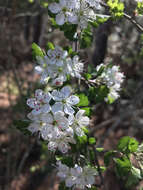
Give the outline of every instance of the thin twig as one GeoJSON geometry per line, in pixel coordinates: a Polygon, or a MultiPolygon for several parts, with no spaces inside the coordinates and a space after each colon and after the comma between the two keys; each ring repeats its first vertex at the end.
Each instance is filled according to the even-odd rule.
{"type": "Polygon", "coordinates": [[[94,153],[94,157],[95,155],[94,159],[97,166],[97,169],[99,174],[100,180],[100,184],[96,184],[96,186],[101,187],[104,183],[104,179],[102,175],[101,169],[99,163],[96,150],[95,146],[92,146],[94,153]]]}
{"type": "MultiPolygon", "coordinates": [[[[143,32],[143,26],[140,24],[132,17],[126,13],[124,12],[123,14],[124,18],[128,19],[131,23],[135,25],[137,29],[141,32],[143,32]]],[[[108,9],[110,8],[106,3],[102,2],[100,4],[104,7],[108,9]]]]}

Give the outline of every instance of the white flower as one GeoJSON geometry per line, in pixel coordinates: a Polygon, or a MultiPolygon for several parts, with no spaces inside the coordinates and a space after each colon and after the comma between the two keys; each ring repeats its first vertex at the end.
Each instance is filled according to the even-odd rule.
{"type": "Polygon", "coordinates": [[[40,74],[41,76],[40,82],[43,84],[47,82],[48,80],[48,76],[47,69],[49,60],[47,56],[44,56],[43,58],[39,56],[36,57],[36,59],[38,64],[36,67],[35,65],[35,69],[36,73],[40,74]]]}
{"type": "Polygon", "coordinates": [[[51,139],[50,137],[50,142],[48,144],[48,149],[52,151],[55,151],[58,147],[58,150],[62,152],[63,153],[67,153],[70,148],[69,142],[70,143],[74,144],[76,143],[72,135],[71,137],[66,131],[55,130],[53,133],[53,137],[51,139]]]}
{"type": "Polygon", "coordinates": [[[59,66],[63,66],[64,63],[63,63],[67,56],[68,56],[68,52],[63,50],[62,49],[62,48],[58,46],[56,46],[54,50],[50,49],[51,50],[48,50],[47,54],[49,59],[49,63],[52,64],[59,66]]]}
{"type": "Polygon", "coordinates": [[[57,176],[61,177],[59,178],[65,179],[69,174],[70,176],[70,168],[67,166],[61,163],[61,161],[58,161],[57,163],[58,167],[58,171],[57,176]]]}
{"type": "Polygon", "coordinates": [[[45,129],[46,127],[46,132],[49,134],[52,130],[52,126],[53,128],[51,121],[51,116],[52,118],[51,114],[47,113],[42,114],[44,113],[42,113],[38,115],[33,115],[32,112],[28,114],[27,117],[33,122],[29,125],[28,129],[30,132],[35,133],[39,132],[40,136],[45,139],[48,137],[45,138],[45,129]]]}
{"type": "Polygon", "coordinates": [[[68,52],[63,50],[61,47],[57,46],[53,49],[48,50],[47,55],[43,57],[38,56],[36,57],[38,64],[35,68],[35,71],[39,74],[41,75],[40,81],[43,85],[44,84],[48,82],[53,86],[62,86],[65,81],[67,80],[67,76],[71,76],[73,77],[80,78],[81,76],[80,74],[83,70],[83,63],[80,62],[78,56],[74,56],[72,60],[68,55],[68,52]]]}
{"type": "Polygon", "coordinates": [[[100,6],[101,0],[84,0],[88,3],[89,3],[90,6],[94,7],[99,10],[101,9],[101,4],[100,6]]]}
{"type": "Polygon", "coordinates": [[[81,77],[80,73],[83,72],[83,63],[79,61],[79,57],[77,55],[73,57],[72,62],[72,67],[71,76],[78,78],[82,78],[81,77]]]}
{"type": "Polygon", "coordinates": [[[33,108],[32,113],[32,114],[36,115],[42,113],[48,113],[50,111],[50,107],[49,102],[51,99],[51,94],[49,93],[44,93],[43,90],[39,89],[38,88],[35,92],[35,98],[31,98],[27,100],[27,105],[31,108],[33,108]]]}
{"type": "Polygon", "coordinates": [[[86,28],[88,24],[89,20],[91,22],[96,20],[96,15],[103,17],[109,17],[105,15],[100,15],[96,14],[93,8],[98,9],[98,10],[101,9],[100,2],[100,0],[59,0],[59,3],[52,3],[49,5],[49,9],[52,13],[56,14],[56,22],[58,25],[62,25],[66,22],[68,22],[72,24],[76,24],[82,29],[86,28]]]}
{"type": "Polygon", "coordinates": [[[66,187],[70,187],[82,189],[85,189],[86,187],[91,188],[91,187],[95,182],[95,176],[99,174],[98,173],[96,169],[89,166],[84,166],[83,168],[80,166],[79,166],[76,164],[74,168],[70,168],[64,164],[60,163],[62,162],[57,162],[58,168],[57,166],[58,171],[57,175],[61,178],[61,180],[65,181],[65,183],[66,187]]]}
{"type": "Polygon", "coordinates": [[[75,117],[72,115],[69,116],[69,123],[73,129],[75,133],[79,136],[83,136],[84,134],[83,129],[82,131],[82,127],[89,125],[89,118],[86,116],[84,116],[85,110],[80,110],[76,113],[75,117]]]}
{"type": "Polygon", "coordinates": [[[71,115],[75,112],[73,108],[71,107],[79,103],[79,98],[77,96],[73,95],[71,95],[71,91],[72,92],[70,87],[68,86],[63,87],[60,91],[57,90],[53,90],[52,94],[52,98],[57,102],[52,106],[52,112],[54,113],[58,111],[64,111],[66,114],[71,115]]]}
{"type": "MultiPolygon", "coordinates": [[[[99,84],[99,83],[104,84],[108,87],[109,91],[108,97],[109,97],[115,100],[116,99],[119,97],[118,91],[119,92],[121,88],[121,84],[123,83],[124,79],[124,74],[119,71],[119,66],[115,66],[115,65],[112,67],[110,67],[107,65],[100,64],[100,65],[96,67],[96,70],[99,71],[101,67],[103,67],[103,71],[102,71],[101,75],[96,78],[95,81],[96,82],[99,84]]],[[[106,101],[108,101],[108,98],[105,98],[106,101]]]]}
{"type": "Polygon", "coordinates": [[[68,15],[70,15],[70,11],[76,7],[77,7],[77,3],[78,4],[76,0],[59,0],[59,3],[52,3],[49,5],[49,9],[52,13],[57,14],[56,17],[56,22],[58,25],[62,25],[66,22],[69,21],[68,15]]]}

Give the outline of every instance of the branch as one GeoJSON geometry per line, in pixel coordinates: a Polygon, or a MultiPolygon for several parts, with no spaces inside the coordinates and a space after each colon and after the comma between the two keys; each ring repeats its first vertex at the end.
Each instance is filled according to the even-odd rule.
{"type": "Polygon", "coordinates": [[[142,26],[133,18],[129,15],[125,13],[122,15],[137,27],[139,31],[143,32],[143,26],[142,26]]]}
{"type": "MultiPolygon", "coordinates": [[[[123,14],[124,18],[125,18],[131,22],[131,23],[135,25],[137,29],[141,32],[143,32],[143,26],[138,23],[135,19],[126,13],[124,12],[123,14]]],[[[101,5],[102,6],[108,9],[110,8],[106,3],[102,2],[100,3],[101,5]]]]}

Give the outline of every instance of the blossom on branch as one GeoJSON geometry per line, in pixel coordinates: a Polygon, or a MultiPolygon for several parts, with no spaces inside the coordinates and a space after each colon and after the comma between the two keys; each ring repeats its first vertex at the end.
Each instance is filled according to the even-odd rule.
{"type": "Polygon", "coordinates": [[[99,175],[96,169],[91,167],[92,166],[86,166],[82,167],[76,164],[74,168],[70,168],[64,164],[63,165],[60,161],[58,162],[57,163],[57,167],[58,171],[57,175],[61,178],[62,181],[66,181],[65,182],[66,187],[72,187],[74,188],[85,189],[86,187],[91,188],[91,187],[95,182],[95,176],[99,175]]]}
{"type": "Polygon", "coordinates": [[[68,75],[73,77],[80,78],[81,76],[81,72],[83,72],[83,63],[80,61],[78,56],[77,55],[72,58],[68,56],[68,52],[62,49],[61,47],[57,46],[53,49],[48,50],[47,55],[42,58],[43,57],[37,57],[37,61],[38,65],[35,67],[35,71],[39,74],[41,75],[41,77],[40,82],[43,84],[47,83],[49,79],[52,81],[51,84],[53,86],[59,86],[63,85],[63,81],[64,83],[67,79],[67,77],[68,75]]]}

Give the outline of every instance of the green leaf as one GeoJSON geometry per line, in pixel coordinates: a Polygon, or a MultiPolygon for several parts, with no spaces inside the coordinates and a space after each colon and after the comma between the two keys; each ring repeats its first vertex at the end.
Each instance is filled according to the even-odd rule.
{"type": "Polygon", "coordinates": [[[104,156],[104,160],[105,166],[109,166],[111,159],[113,159],[116,153],[117,152],[112,150],[107,152],[106,152],[104,156]]]}
{"type": "Polygon", "coordinates": [[[127,154],[131,153],[136,152],[138,148],[138,144],[139,144],[135,139],[128,136],[121,138],[119,142],[118,141],[117,149],[122,152],[127,154]]]}
{"type": "Polygon", "coordinates": [[[91,145],[96,144],[96,139],[94,137],[90,137],[89,140],[89,144],[91,145]]]}
{"type": "Polygon", "coordinates": [[[83,49],[91,46],[91,45],[93,41],[93,34],[91,30],[92,30],[90,23],[87,28],[82,31],[80,42],[80,48],[83,49]]]}
{"type": "Polygon", "coordinates": [[[97,153],[98,152],[100,152],[104,151],[104,148],[96,148],[97,153]]]}
{"type": "Polygon", "coordinates": [[[100,87],[94,89],[95,91],[93,92],[97,95],[95,95],[95,99],[96,103],[100,103],[100,102],[104,101],[104,100],[107,96],[109,92],[109,90],[105,85],[101,85],[100,87]]]}
{"type": "Polygon", "coordinates": [[[43,57],[44,55],[43,51],[41,49],[36,43],[32,43],[32,53],[34,57],[39,56],[43,57]]]}
{"type": "Polygon", "coordinates": [[[93,186],[93,187],[87,189],[92,190],[97,190],[97,187],[93,186]]]}
{"type": "Polygon", "coordinates": [[[114,102],[116,101],[114,100],[117,100],[112,97],[108,95],[107,99],[108,97],[108,99],[107,103],[112,104],[114,102]]]}
{"type": "Polygon", "coordinates": [[[141,180],[142,179],[141,174],[141,173],[140,169],[136,168],[132,166],[131,172],[128,178],[125,186],[128,188],[132,187],[137,184],[138,184],[139,180],[141,180]]]}
{"type": "Polygon", "coordinates": [[[86,80],[90,80],[92,77],[92,75],[88,73],[85,73],[84,76],[86,79],[86,80]]]}
{"type": "Polygon", "coordinates": [[[54,43],[48,42],[46,45],[46,51],[48,51],[50,49],[54,50],[55,48],[53,44],[54,43]]]}
{"type": "Polygon", "coordinates": [[[87,141],[87,135],[86,135],[79,137],[78,135],[78,139],[80,143],[81,144],[85,144],[87,141]]]}
{"type": "Polygon", "coordinates": [[[89,102],[88,98],[85,94],[82,93],[77,95],[79,97],[80,101],[77,105],[78,107],[83,106],[88,106],[89,102]]]}
{"type": "Polygon", "coordinates": [[[116,170],[117,174],[119,177],[123,177],[123,178],[127,176],[131,170],[131,166],[132,168],[130,160],[126,157],[121,157],[123,158],[114,158],[114,160],[116,164],[116,170]]]}

